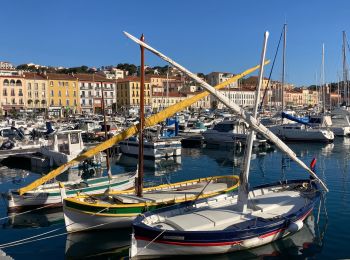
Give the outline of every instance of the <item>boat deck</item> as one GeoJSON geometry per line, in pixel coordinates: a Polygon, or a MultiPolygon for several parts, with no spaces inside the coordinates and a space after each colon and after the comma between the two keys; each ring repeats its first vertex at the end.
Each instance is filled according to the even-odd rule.
{"type": "Polygon", "coordinates": [[[189,198],[194,199],[192,198],[201,194],[205,195],[211,193],[220,192],[228,188],[228,183],[214,183],[212,182],[207,185],[207,182],[200,182],[192,185],[175,187],[171,189],[161,190],[157,190],[144,193],[142,198],[138,197],[133,194],[123,194],[113,195],[113,198],[118,201],[125,204],[131,203],[156,202],[164,202],[174,200],[179,200],[189,198]]]}
{"type": "Polygon", "coordinates": [[[301,197],[299,191],[286,190],[277,193],[273,192],[258,196],[250,200],[247,212],[243,214],[235,210],[236,202],[231,204],[216,208],[215,207],[196,210],[186,214],[180,214],[173,216],[165,217],[163,221],[152,224],[157,227],[161,223],[161,229],[187,231],[203,231],[233,229],[243,229],[249,226],[259,226],[262,222],[266,223],[271,218],[283,216],[292,212],[297,211],[304,206],[308,199],[301,197]]]}
{"type": "Polygon", "coordinates": [[[138,197],[134,194],[116,194],[108,196],[103,202],[111,205],[115,205],[117,203],[122,204],[145,203],[155,203],[166,202],[176,200],[188,199],[192,199],[199,195],[204,195],[213,193],[217,192],[221,192],[230,187],[230,185],[226,183],[218,182],[210,182],[207,186],[207,182],[200,182],[190,185],[180,185],[173,187],[169,189],[156,190],[148,191],[144,193],[142,198],[138,197]]]}

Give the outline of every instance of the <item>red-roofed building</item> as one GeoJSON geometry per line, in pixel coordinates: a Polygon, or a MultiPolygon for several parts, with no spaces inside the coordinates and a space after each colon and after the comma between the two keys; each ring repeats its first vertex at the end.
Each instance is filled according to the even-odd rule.
{"type": "Polygon", "coordinates": [[[112,108],[116,101],[116,81],[108,79],[103,75],[99,74],[76,74],[74,75],[79,82],[80,98],[81,109],[82,113],[102,113],[102,88],[105,102],[105,108],[107,113],[112,113],[112,108]]]}

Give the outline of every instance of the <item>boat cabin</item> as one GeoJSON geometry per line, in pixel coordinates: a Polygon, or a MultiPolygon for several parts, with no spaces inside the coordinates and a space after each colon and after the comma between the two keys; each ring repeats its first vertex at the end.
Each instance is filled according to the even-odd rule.
{"type": "Polygon", "coordinates": [[[330,116],[320,115],[311,115],[309,118],[309,124],[313,127],[328,127],[332,126],[332,120],[330,116]]]}
{"type": "Polygon", "coordinates": [[[49,142],[51,145],[51,149],[57,152],[63,153],[67,155],[75,155],[75,156],[81,153],[81,152],[84,148],[84,146],[81,135],[82,130],[64,130],[66,131],[62,131],[54,133],[53,135],[49,137],[49,142]]]}
{"type": "Polygon", "coordinates": [[[230,132],[244,134],[246,133],[246,129],[248,128],[247,124],[240,120],[225,120],[227,121],[223,121],[213,126],[212,130],[219,132],[230,132]]]}

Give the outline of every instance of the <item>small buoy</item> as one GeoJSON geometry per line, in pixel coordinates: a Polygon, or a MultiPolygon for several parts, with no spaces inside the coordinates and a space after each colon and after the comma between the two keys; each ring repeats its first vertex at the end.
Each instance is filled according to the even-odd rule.
{"type": "Polygon", "coordinates": [[[303,227],[303,221],[301,220],[297,220],[299,221],[293,222],[288,226],[288,231],[294,233],[302,229],[303,227]]]}

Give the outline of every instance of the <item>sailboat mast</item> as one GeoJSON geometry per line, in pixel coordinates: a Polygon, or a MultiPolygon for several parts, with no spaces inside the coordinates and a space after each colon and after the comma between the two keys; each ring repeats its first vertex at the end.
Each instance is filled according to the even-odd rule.
{"type": "MultiPolygon", "coordinates": [[[[143,189],[144,167],[144,152],[143,148],[144,142],[144,96],[145,74],[145,71],[144,66],[145,68],[144,59],[144,47],[140,46],[141,61],[140,72],[140,102],[139,123],[139,146],[138,167],[137,189],[137,196],[142,197],[143,189]]],[[[144,42],[144,35],[142,34],[140,38],[141,41],[144,42]]]]}
{"type": "MultiPolygon", "coordinates": [[[[106,118],[105,109],[104,91],[103,88],[103,83],[101,80],[101,84],[102,100],[102,109],[104,121],[104,125],[105,139],[106,140],[108,139],[107,128],[106,118]]],[[[106,152],[106,160],[107,172],[110,179],[112,178],[110,163],[110,156],[109,149],[107,149],[106,152]]],[[[94,79],[94,74],[93,77],[94,79]]]]}
{"type": "Polygon", "coordinates": [[[348,84],[347,71],[346,54],[346,33],[347,32],[343,31],[343,42],[342,51],[343,69],[343,102],[345,102],[346,106],[348,103],[348,84]]]}
{"type": "Polygon", "coordinates": [[[325,72],[324,52],[325,54],[324,42],[322,45],[322,72],[321,70],[322,75],[321,80],[322,80],[321,85],[322,83],[322,98],[323,98],[322,102],[323,106],[322,111],[324,114],[326,111],[326,94],[325,77],[325,72]]]}
{"type": "Polygon", "coordinates": [[[281,110],[283,113],[284,107],[284,93],[285,75],[285,70],[286,52],[286,40],[287,24],[284,24],[283,37],[283,47],[282,64],[282,74],[281,91],[281,110]]]}
{"type": "MultiPolygon", "coordinates": [[[[242,212],[246,211],[247,207],[249,188],[248,181],[250,166],[251,156],[252,152],[253,142],[255,138],[255,132],[252,128],[247,138],[245,155],[240,175],[240,183],[238,195],[238,210],[242,212]]],[[[258,107],[260,100],[260,91],[263,80],[263,76],[265,59],[266,52],[267,42],[269,36],[269,32],[267,30],[264,35],[263,50],[262,49],[260,68],[258,85],[256,89],[255,102],[252,117],[257,118],[258,111],[258,107]]]]}

